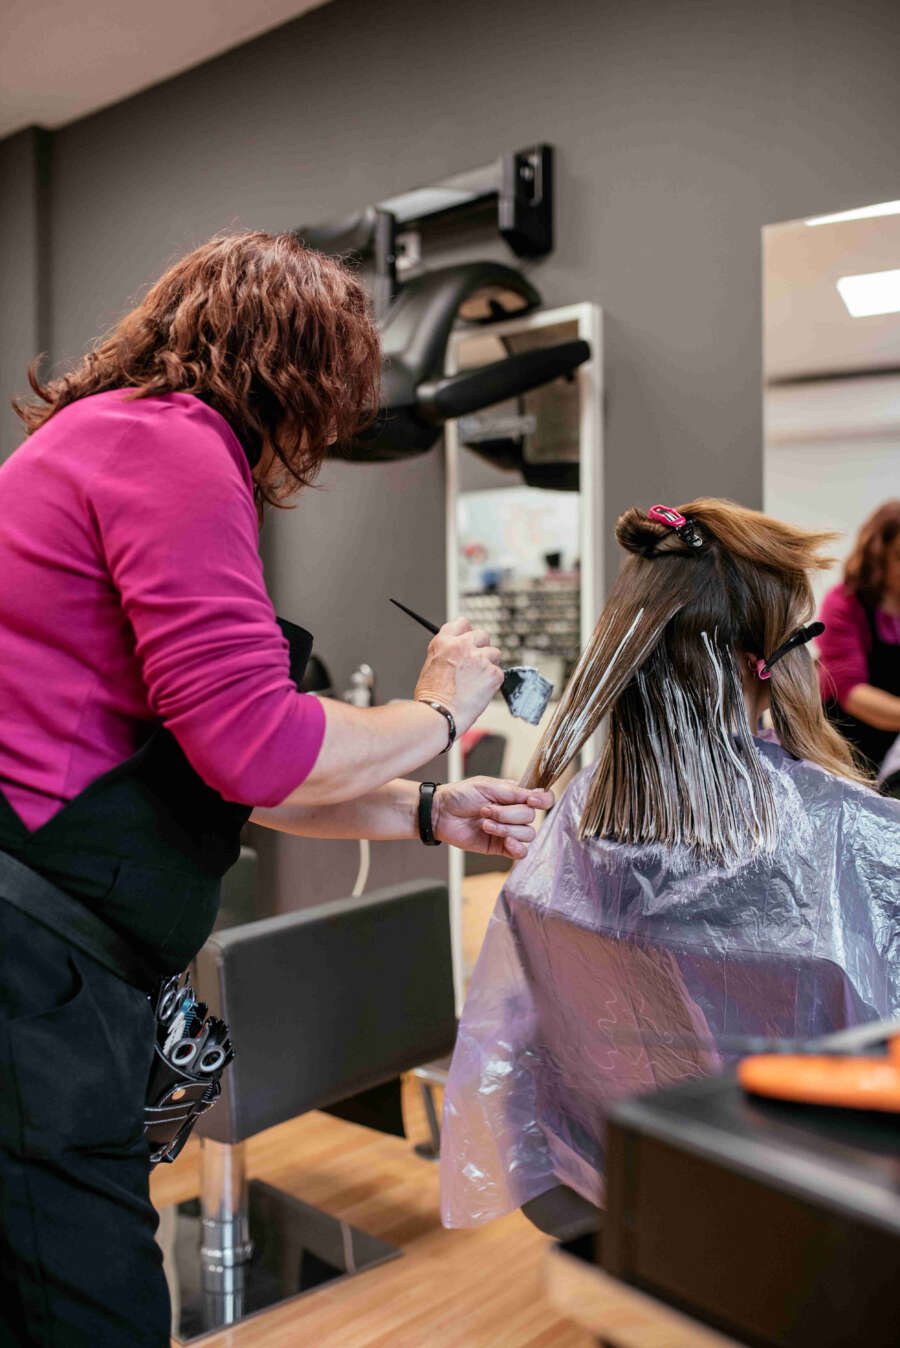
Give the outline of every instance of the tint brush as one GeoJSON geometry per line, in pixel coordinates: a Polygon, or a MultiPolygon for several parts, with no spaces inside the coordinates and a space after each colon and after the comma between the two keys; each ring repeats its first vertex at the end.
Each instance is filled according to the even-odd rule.
{"type": "MultiPolygon", "coordinates": [[[[512,667],[504,671],[504,681],[500,690],[512,715],[535,725],[539,723],[554,691],[554,685],[533,667],[512,667]]],[[[390,602],[400,609],[432,634],[439,632],[438,626],[391,597],[390,602]]]]}

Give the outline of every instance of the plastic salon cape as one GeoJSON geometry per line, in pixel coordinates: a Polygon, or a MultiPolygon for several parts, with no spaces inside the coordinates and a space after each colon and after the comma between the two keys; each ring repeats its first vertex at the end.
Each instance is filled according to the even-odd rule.
{"type": "Polygon", "coordinates": [[[469,1226],[500,1216],[562,1181],[596,1204],[603,1206],[603,1120],[607,1104],[618,1095],[644,1092],[733,1064],[751,1035],[805,1039],[900,1010],[900,803],[838,779],[809,762],[795,760],[775,742],[755,741],[772,780],[783,833],[775,856],[758,855],[728,871],[700,867],[683,851],[577,838],[591,767],[576,776],[500,894],[469,990],[446,1088],[441,1155],[442,1219],[447,1226],[469,1226]]]}

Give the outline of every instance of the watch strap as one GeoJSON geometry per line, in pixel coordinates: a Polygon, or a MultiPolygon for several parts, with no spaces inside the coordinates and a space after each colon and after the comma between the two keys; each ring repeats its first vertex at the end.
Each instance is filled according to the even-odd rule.
{"type": "Polygon", "coordinates": [[[432,809],[434,796],[436,789],[436,784],[432,782],[422,782],[419,788],[418,819],[418,830],[420,839],[426,846],[437,846],[441,843],[434,835],[432,823],[432,809]]]}

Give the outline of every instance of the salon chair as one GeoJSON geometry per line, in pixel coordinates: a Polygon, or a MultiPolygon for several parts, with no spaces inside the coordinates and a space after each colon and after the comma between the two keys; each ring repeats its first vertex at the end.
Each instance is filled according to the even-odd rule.
{"type": "MultiPolygon", "coordinates": [[[[516,906],[512,919],[536,1014],[533,1040],[556,1065],[553,1104],[542,1104],[574,1137],[593,1138],[613,1101],[638,1096],[693,1078],[721,1073],[752,1047],[754,1039],[784,1038],[806,1041],[876,1018],[873,1010],[862,1003],[842,968],[828,959],[738,949],[707,951],[698,946],[599,931],[524,904],[516,906]],[[586,971],[583,980],[572,979],[562,998],[555,969],[586,971]]],[[[602,1231],[603,1213],[565,1185],[557,1185],[522,1205],[523,1214],[542,1231],[563,1242],[602,1231]]]]}
{"type": "Polygon", "coordinates": [[[183,1343],[342,1274],[357,1272],[400,1251],[258,1180],[246,1180],[246,1139],[308,1111],[324,1109],[393,1132],[402,1132],[398,1075],[449,1051],[456,1033],[447,892],[445,885],[419,881],[214,932],[196,960],[197,994],[229,1024],[236,1057],[223,1076],[223,1097],[201,1122],[201,1198],[161,1214],[161,1237],[174,1307],[174,1332],[183,1343]]]}

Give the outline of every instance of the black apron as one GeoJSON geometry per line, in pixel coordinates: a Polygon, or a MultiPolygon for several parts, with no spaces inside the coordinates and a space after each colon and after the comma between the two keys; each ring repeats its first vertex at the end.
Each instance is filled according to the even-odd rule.
{"type": "MultiPolygon", "coordinates": [[[[880,730],[855,717],[840,706],[836,699],[829,699],[825,705],[826,715],[844,737],[859,751],[873,771],[877,771],[897,737],[897,732],[880,730]]],[[[874,611],[863,605],[870,633],[871,643],[868,655],[868,684],[900,697],[900,645],[883,641],[879,635],[874,611]]]]}
{"type": "MultiPolygon", "coordinates": [[[[211,932],[218,908],[221,878],[239,857],[241,831],[253,807],[227,802],[195,772],[172,735],[160,727],[135,754],[94,781],[35,831],[30,832],[0,793],[0,848],[86,904],[129,941],[146,962],[151,981],[184,970],[211,932]]],[[[303,629],[278,619],[291,651],[291,676],[299,688],[312,646],[312,636],[303,629]]]]}
{"type": "MultiPolygon", "coordinates": [[[[153,1047],[155,1019],[148,997],[10,903],[0,902],[0,1346],[30,1344],[48,1348],[169,1348],[169,1298],[154,1235],[158,1220],[149,1200],[148,1151],[142,1128],[144,1097],[153,1047]]],[[[32,833],[0,794],[0,848],[83,902],[126,939],[146,968],[148,981],[185,969],[215,924],[221,877],[237,858],[250,807],[228,802],[201,780],[169,732],[159,728],[134,755],[96,780],[32,833]]],[[[279,620],[291,647],[291,676],[299,684],[313,642],[308,632],[279,620]]]]}

